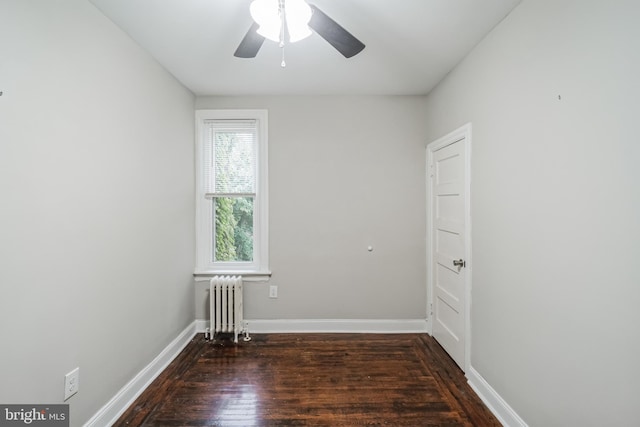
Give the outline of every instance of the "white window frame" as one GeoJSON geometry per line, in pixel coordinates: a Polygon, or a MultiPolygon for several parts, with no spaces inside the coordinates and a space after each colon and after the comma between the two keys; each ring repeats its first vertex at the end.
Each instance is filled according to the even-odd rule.
{"type": "Polygon", "coordinates": [[[196,260],[195,275],[236,274],[251,276],[270,276],[269,264],[268,215],[268,110],[208,110],[196,110],[196,245],[196,260]],[[213,120],[257,120],[256,185],[256,193],[254,201],[254,258],[252,262],[213,262],[213,205],[210,197],[205,197],[205,191],[204,150],[207,143],[207,122],[213,120]]]}

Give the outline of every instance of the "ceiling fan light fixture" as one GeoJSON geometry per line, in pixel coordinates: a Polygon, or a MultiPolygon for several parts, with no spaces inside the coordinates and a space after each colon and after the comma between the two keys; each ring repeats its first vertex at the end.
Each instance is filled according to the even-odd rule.
{"type": "Polygon", "coordinates": [[[311,35],[312,33],[308,25],[309,22],[312,16],[312,11],[309,5],[303,0],[286,0],[285,9],[287,28],[289,35],[289,42],[292,43],[299,41],[311,35]]]}
{"type": "Polygon", "coordinates": [[[257,33],[270,40],[277,42],[282,42],[282,16],[281,11],[284,7],[285,15],[285,20],[289,37],[291,43],[304,39],[312,34],[308,24],[311,18],[312,12],[310,6],[303,0],[254,0],[250,6],[250,13],[253,19],[259,26],[257,33]]]}
{"type": "Polygon", "coordinates": [[[268,39],[276,42],[280,41],[281,27],[281,19],[279,11],[279,0],[254,0],[250,5],[250,13],[252,18],[259,26],[257,33],[268,39]]]}
{"type": "Polygon", "coordinates": [[[254,21],[235,51],[234,56],[240,58],[255,58],[263,43],[267,39],[278,42],[282,52],[282,60],[281,65],[285,67],[284,56],[285,42],[295,42],[303,39],[315,32],[346,58],[350,58],[359,53],[365,48],[364,44],[316,6],[308,4],[305,0],[253,0],[250,6],[250,13],[254,21]]]}

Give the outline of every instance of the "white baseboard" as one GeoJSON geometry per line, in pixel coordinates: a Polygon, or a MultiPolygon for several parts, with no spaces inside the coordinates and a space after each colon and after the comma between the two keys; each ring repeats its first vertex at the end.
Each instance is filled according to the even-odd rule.
{"type": "Polygon", "coordinates": [[[151,362],[130,381],[85,424],[84,427],[94,427],[111,426],[135,400],[186,346],[196,333],[197,322],[194,321],[182,332],[151,362]]]}
{"type": "Polygon", "coordinates": [[[500,422],[506,427],[528,427],[526,423],[519,416],[507,403],[471,365],[466,374],[468,382],[471,387],[500,422]]]}
{"type": "MultiPolygon", "coordinates": [[[[244,319],[249,333],[371,333],[427,333],[427,323],[425,319],[404,319],[400,320],[388,319],[382,320],[360,319],[284,319],[276,320],[254,319],[244,319]]],[[[197,332],[203,333],[209,325],[209,320],[196,320],[197,332]]]]}
{"type": "Polygon", "coordinates": [[[207,328],[209,328],[210,324],[209,320],[200,319],[195,321],[195,327],[196,333],[205,333],[207,328]]]}

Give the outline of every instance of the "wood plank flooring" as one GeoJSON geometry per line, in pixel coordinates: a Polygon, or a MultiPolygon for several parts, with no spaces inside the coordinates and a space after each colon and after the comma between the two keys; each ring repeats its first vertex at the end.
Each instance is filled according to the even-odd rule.
{"type": "Polygon", "coordinates": [[[501,426],[467,384],[463,373],[431,337],[421,334],[282,334],[252,335],[252,341],[235,344],[228,340],[206,341],[200,333],[118,420],[114,426],[233,426],[237,427],[292,426],[501,426]]]}

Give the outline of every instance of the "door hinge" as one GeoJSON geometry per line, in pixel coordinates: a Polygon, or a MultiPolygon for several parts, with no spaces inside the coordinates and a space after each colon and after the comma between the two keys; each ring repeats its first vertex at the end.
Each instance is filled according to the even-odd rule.
{"type": "Polygon", "coordinates": [[[430,317],[433,316],[433,305],[431,302],[429,305],[429,311],[430,313],[429,312],[430,317]]]}

